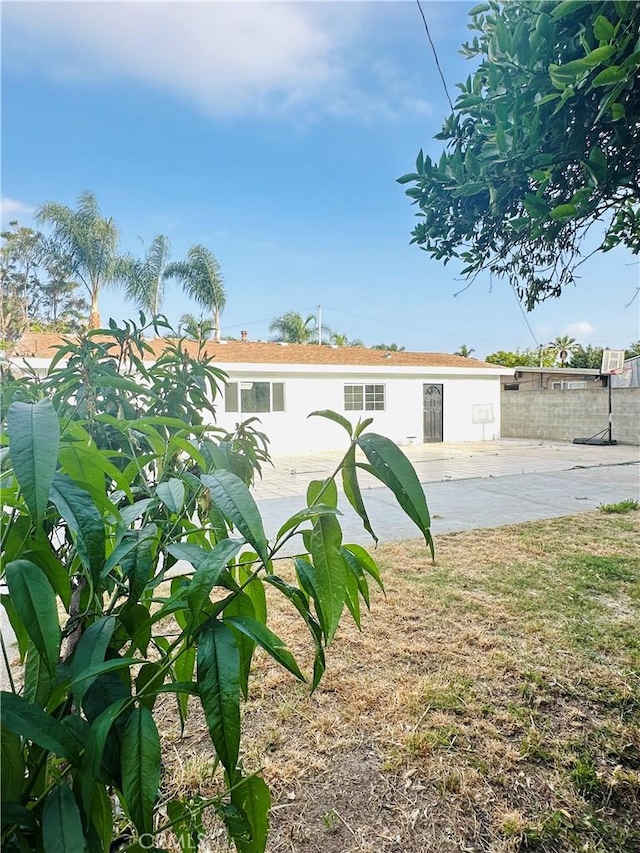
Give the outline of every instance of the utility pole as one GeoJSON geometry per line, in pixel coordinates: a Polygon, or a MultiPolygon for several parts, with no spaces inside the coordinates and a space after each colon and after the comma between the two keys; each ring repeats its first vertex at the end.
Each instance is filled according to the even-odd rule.
{"type": "Polygon", "coordinates": [[[321,307],[319,304],[317,307],[317,318],[318,338],[317,342],[320,346],[322,342],[322,322],[321,307]]]}

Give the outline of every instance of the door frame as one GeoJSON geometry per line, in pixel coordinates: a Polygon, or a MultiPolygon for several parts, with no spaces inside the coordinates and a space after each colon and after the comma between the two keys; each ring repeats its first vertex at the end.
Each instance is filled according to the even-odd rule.
{"type": "Polygon", "coordinates": [[[444,384],[435,382],[423,383],[422,396],[423,422],[423,443],[436,443],[443,442],[444,436],[444,384]],[[432,387],[439,388],[440,404],[439,435],[427,435],[427,421],[425,403],[427,389],[432,387]]]}

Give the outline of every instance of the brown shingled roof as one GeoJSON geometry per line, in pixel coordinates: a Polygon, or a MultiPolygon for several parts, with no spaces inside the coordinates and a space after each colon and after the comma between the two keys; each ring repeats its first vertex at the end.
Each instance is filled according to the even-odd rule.
{"type": "MultiPolygon", "coordinates": [[[[219,343],[210,341],[206,347],[206,354],[213,357],[222,364],[242,363],[257,364],[323,365],[368,366],[456,367],[471,370],[475,368],[498,367],[476,359],[445,353],[381,351],[364,347],[336,347],[312,345],[286,344],[271,342],[242,342],[230,341],[219,343]]],[[[27,333],[15,346],[12,354],[18,356],[48,358],[55,354],[55,348],[64,343],[62,336],[53,334],[27,333]]],[[[166,345],[166,339],[158,338],[148,342],[158,356],[166,345]]],[[[195,354],[197,348],[195,342],[186,341],[187,350],[195,354]]]]}

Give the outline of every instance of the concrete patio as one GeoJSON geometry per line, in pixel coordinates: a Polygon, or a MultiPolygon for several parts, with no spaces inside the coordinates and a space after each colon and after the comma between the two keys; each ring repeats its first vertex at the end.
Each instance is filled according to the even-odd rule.
{"type": "MultiPolygon", "coordinates": [[[[406,446],[401,448],[411,460],[423,485],[432,518],[432,530],[435,536],[444,533],[571,515],[596,509],[602,504],[640,497],[640,448],[626,445],[603,447],[519,440],[501,440],[492,442],[406,446]]],[[[269,536],[273,536],[283,521],[302,507],[308,481],[329,476],[338,464],[342,454],[334,452],[304,457],[282,457],[274,459],[274,467],[265,469],[263,480],[258,482],[254,491],[269,536]]],[[[361,472],[361,487],[371,522],[381,542],[415,538],[421,534],[399,507],[393,495],[370,475],[361,472]]],[[[341,495],[342,524],[345,541],[373,544],[359,519],[341,495]]]]}

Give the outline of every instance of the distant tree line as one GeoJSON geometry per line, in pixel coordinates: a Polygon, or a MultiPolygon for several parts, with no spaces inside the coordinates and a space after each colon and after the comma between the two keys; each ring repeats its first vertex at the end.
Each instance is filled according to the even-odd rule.
{"type": "MultiPolygon", "coordinates": [[[[513,368],[522,366],[537,367],[541,366],[546,367],[564,366],[579,369],[600,369],[602,360],[603,348],[593,346],[589,344],[585,346],[568,336],[560,336],[548,344],[537,348],[512,351],[498,351],[486,356],[485,361],[513,368]]],[[[632,358],[640,355],[640,340],[630,344],[625,350],[625,358],[632,358]]]]}

